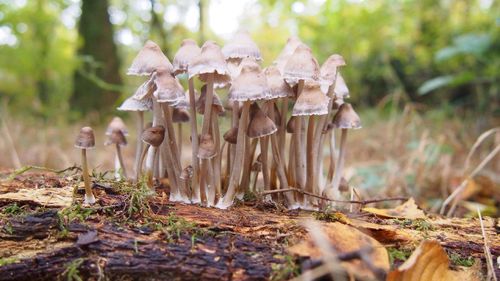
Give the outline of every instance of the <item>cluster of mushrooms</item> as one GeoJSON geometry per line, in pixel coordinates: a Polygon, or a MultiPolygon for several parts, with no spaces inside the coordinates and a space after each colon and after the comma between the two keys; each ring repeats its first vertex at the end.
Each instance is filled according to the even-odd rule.
{"type": "MultiPolygon", "coordinates": [[[[147,77],[146,81],[117,110],[138,112],[137,130],[142,140],[137,142],[133,181],[143,180],[152,188],[155,179],[168,178],[171,201],[194,203],[225,209],[232,205],[237,197],[241,199],[246,192],[261,194],[265,200],[278,201],[291,208],[317,209],[326,203],[321,198],[340,199],[340,191],[345,181],[342,177],[348,130],[361,128],[360,119],[350,104],[344,102],[350,93],[338,69],[346,64],[341,55],[333,54],[320,67],[309,47],[295,37],[290,37],[278,58],[269,66],[263,69],[260,64],[262,60],[260,51],[247,32],[240,31],[222,49],[213,41],[206,41],[201,48],[191,39],[184,40],[171,63],[154,42],[148,41],[135,58],[127,74],[147,77]],[[189,121],[191,149],[183,149],[181,124],[189,121]],[[219,123],[228,118],[231,128],[221,134],[219,123]],[[144,111],[152,111],[152,124],[144,126],[144,111]],[[341,135],[337,153],[334,129],[341,129],[341,135]],[[203,83],[198,93],[194,84],[196,76],[203,83]],[[186,163],[181,156],[183,152],[190,154],[191,163],[186,163]],[[179,80],[187,79],[188,90],[186,92],[179,80]],[[197,121],[197,114],[204,116],[200,125],[197,121]],[[176,133],[174,123],[178,123],[179,128],[176,133]],[[328,139],[329,145],[326,151],[324,145],[328,139]],[[328,170],[324,169],[324,161],[328,164],[328,170]]],[[[115,117],[107,129],[108,143],[116,146],[116,178],[127,177],[120,150],[128,133],[122,120],[115,117]]],[[[83,176],[86,188],[85,203],[96,202],[90,187],[85,150],[95,145],[92,129],[86,127],[81,130],[75,146],[82,149],[83,176]]]]}

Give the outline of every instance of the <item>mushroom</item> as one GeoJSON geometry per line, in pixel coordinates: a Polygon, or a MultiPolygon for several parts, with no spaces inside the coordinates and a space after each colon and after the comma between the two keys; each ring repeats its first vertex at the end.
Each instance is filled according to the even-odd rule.
{"type": "MultiPolygon", "coordinates": [[[[142,141],[146,144],[142,153],[139,164],[139,167],[142,167],[146,154],[151,146],[152,147],[153,157],[149,158],[146,164],[146,172],[147,182],[148,186],[152,187],[152,178],[154,167],[154,157],[157,152],[157,148],[160,146],[164,139],[165,135],[165,128],[161,125],[158,126],[154,126],[147,129],[142,133],[141,137],[142,141]]],[[[139,169],[136,178],[140,180],[141,174],[141,169],[139,169]]]]}
{"type": "Polygon", "coordinates": [[[290,57],[294,52],[297,47],[302,44],[303,44],[301,40],[298,37],[293,36],[289,37],[286,44],[281,52],[278,56],[274,63],[282,75],[284,73],[284,69],[290,57]]]}
{"type": "MultiPolygon", "coordinates": [[[[193,77],[189,77],[188,82],[189,106],[191,133],[192,151],[191,158],[193,170],[192,185],[198,188],[199,182],[199,161],[197,157],[198,149],[198,137],[197,122],[195,105],[196,97],[195,99],[196,94],[194,86],[193,77]]],[[[193,39],[185,39],[181,44],[181,46],[175,55],[173,61],[174,75],[177,75],[188,72],[189,66],[192,60],[200,54],[201,50],[193,39]]],[[[197,193],[197,189],[195,189],[195,197],[199,198],[199,193],[197,193]]]]}
{"type": "Polygon", "coordinates": [[[198,154],[198,158],[203,160],[207,160],[206,165],[202,165],[200,170],[201,202],[206,202],[207,206],[213,206],[215,203],[216,193],[214,181],[215,177],[212,173],[207,173],[211,162],[209,160],[213,159],[218,153],[213,137],[209,134],[205,134],[200,136],[199,149],[198,154]]]}
{"type": "Polygon", "coordinates": [[[227,62],[228,68],[233,78],[237,77],[239,75],[240,69],[239,65],[243,59],[249,57],[254,59],[257,61],[263,60],[262,59],[261,53],[257,45],[251,38],[248,32],[241,30],[233,35],[233,37],[226,43],[222,49],[222,52],[227,62]]]}
{"type": "Polygon", "coordinates": [[[185,102],[180,102],[175,105],[174,106],[172,113],[172,121],[177,124],[177,135],[178,151],[178,155],[182,157],[182,142],[183,144],[182,135],[182,124],[190,121],[190,114],[188,110],[189,107],[187,101],[183,101],[185,102]]]}
{"type": "Polygon", "coordinates": [[[128,132],[121,118],[117,117],[114,117],[108,126],[106,133],[108,139],[105,143],[105,145],[109,145],[114,144],[116,149],[115,164],[115,179],[119,180],[121,179],[120,170],[122,171],[124,178],[127,178],[126,168],[125,167],[121,151],[121,146],[127,146],[126,136],[128,132]]]}
{"type": "MultiPolygon", "coordinates": [[[[283,77],[288,83],[297,84],[297,99],[300,98],[304,85],[304,81],[317,81],[319,77],[319,66],[317,61],[313,56],[310,48],[303,44],[299,44],[293,53],[289,58],[283,70],[283,77]]],[[[304,158],[305,156],[305,144],[302,139],[301,126],[305,119],[299,115],[297,115],[299,119],[296,123],[296,131],[293,135],[295,148],[293,152],[296,152],[295,170],[298,188],[305,188],[306,181],[305,176],[306,162],[304,158]]],[[[309,118],[309,128],[314,128],[314,118],[309,118]]]]}
{"type": "Polygon", "coordinates": [[[136,149],[134,165],[134,173],[137,174],[142,148],[142,142],[140,139],[140,137],[144,128],[144,111],[151,111],[153,107],[153,102],[151,97],[142,99],[143,100],[138,100],[132,97],[127,98],[117,110],[126,111],[137,112],[137,132],[136,149]]]}
{"type": "Polygon", "coordinates": [[[309,116],[309,125],[307,131],[307,156],[306,154],[307,161],[306,166],[307,170],[306,177],[306,191],[313,193],[316,193],[316,183],[318,171],[316,164],[317,147],[314,144],[314,137],[315,129],[314,118],[319,115],[324,116],[328,114],[329,99],[321,90],[319,82],[306,82],[301,95],[297,99],[292,112],[292,116],[309,116]]]}
{"type": "Polygon", "coordinates": [[[150,75],[160,67],[166,67],[169,72],[171,72],[173,68],[170,62],[167,57],[163,53],[160,47],[152,41],[148,40],[133,61],[127,72],[127,75],[132,75],[143,76],[150,75]]]}
{"type": "Polygon", "coordinates": [[[84,181],[85,190],[85,194],[84,203],[87,204],[94,204],[96,201],[91,187],[87,161],[86,150],[94,148],[95,144],[95,139],[93,129],[90,127],[82,127],[76,139],[74,146],[77,148],[81,149],[82,172],[84,181]]]}
{"type": "Polygon", "coordinates": [[[346,143],[347,135],[349,129],[357,129],[361,128],[361,122],[359,117],[350,104],[345,103],[340,106],[338,111],[335,115],[333,119],[333,124],[335,128],[341,129],[341,135],[339,149],[339,153],[337,161],[335,174],[333,179],[332,188],[326,190],[326,195],[330,198],[337,199],[340,193],[339,188],[344,163],[345,153],[347,147],[346,143]]]}
{"type": "Polygon", "coordinates": [[[253,60],[253,63],[247,63],[242,67],[240,75],[233,81],[229,90],[229,100],[234,103],[237,102],[243,102],[238,128],[238,133],[235,156],[233,162],[233,166],[226,193],[219,201],[217,205],[220,208],[227,208],[233,203],[236,192],[236,188],[239,183],[245,150],[244,146],[245,138],[244,132],[246,131],[248,125],[249,111],[251,102],[258,100],[265,99],[268,95],[269,90],[267,86],[267,81],[258,64],[252,59],[248,58],[243,60],[253,60]]]}
{"type": "MultiPolygon", "coordinates": [[[[207,84],[207,90],[202,129],[201,134],[204,135],[208,134],[211,126],[211,113],[213,100],[214,84],[224,84],[230,81],[229,71],[220,48],[214,41],[206,41],[201,49],[201,53],[190,61],[188,69],[188,73],[190,79],[197,75],[199,79],[207,84]]],[[[195,196],[199,196],[194,200],[199,202],[200,198],[199,190],[195,189],[195,196]]],[[[208,165],[208,161],[202,161],[202,165],[208,165]]],[[[201,189],[201,183],[199,188],[201,189]]]]}

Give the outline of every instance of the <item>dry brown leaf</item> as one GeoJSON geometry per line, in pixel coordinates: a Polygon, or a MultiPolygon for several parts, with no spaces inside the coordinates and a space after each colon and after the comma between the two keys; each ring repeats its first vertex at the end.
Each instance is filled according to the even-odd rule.
{"type": "Polygon", "coordinates": [[[379,216],[391,218],[406,219],[425,219],[427,218],[423,211],[419,209],[415,202],[413,198],[411,198],[403,204],[391,209],[384,209],[372,208],[368,207],[362,209],[363,211],[374,214],[379,216]]]}
{"type": "Polygon", "coordinates": [[[14,192],[5,193],[0,195],[0,200],[12,201],[29,202],[33,202],[40,205],[48,207],[66,207],[71,206],[73,194],[73,189],[69,186],[65,187],[59,188],[50,188],[28,189],[21,189],[14,192]]]}
{"type": "Polygon", "coordinates": [[[373,223],[358,219],[350,219],[349,223],[346,223],[363,231],[382,243],[405,242],[413,239],[409,233],[404,229],[400,229],[400,227],[395,225],[386,225],[373,223]]]}
{"type": "Polygon", "coordinates": [[[463,279],[464,276],[470,276],[468,273],[455,271],[449,269],[449,259],[445,251],[437,241],[433,240],[427,240],[422,242],[416,250],[412,254],[406,262],[402,264],[399,268],[389,273],[386,281],[426,281],[430,280],[437,281],[464,280],[471,280],[469,279],[463,279]]]}
{"type": "MultiPolygon", "coordinates": [[[[390,268],[388,254],[386,250],[378,241],[356,229],[352,227],[338,222],[333,223],[326,223],[322,224],[323,231],[330,241],[332,246],[335,250],[339,254],[357,251],[363,248],[372,248],[373,250],[369,255],[374,266],[386,271],[390,268]]],[[[321,257],[321,251],[308,236],[305,240],[293,246],[288,249],[290,253],[301,256],[305,256],[318,259],[321,257]]],[[[363,279],[374,279],[375,277],[372,271],[370,271],[366,265],[359,260],[354,260],[349,262],[342,262],[342,266],[351,274],[363,279]]]]}

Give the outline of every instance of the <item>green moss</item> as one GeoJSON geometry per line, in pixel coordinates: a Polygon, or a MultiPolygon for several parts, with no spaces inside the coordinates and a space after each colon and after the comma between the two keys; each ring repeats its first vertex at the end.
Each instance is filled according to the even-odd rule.
{"type": "Polygon", "coordinates": [[[65,270],[62,274],[62,276],[65,276],[67,281],[81,281],[83,280],[80,275],[79,268],[84,261],[84,259],[83,258],[73,259],[70,263],[68,263],[65,270]]]}
{"type": "Polygon", "coordinates": [[[271,264],[272,271],[271,273],[270,280],[274,281],[287,280],[291,279],[293,277],[298,276],[300,272],[300,268],[299,266],[293,257],[289,255],[278,255],[274,257],[276,258],[280,258],[284,260],[284,264],[271,264]]]}
{"type": "Polygon", "coordinates": [[[387,248],[387,250],[389,255],[390,263],[392,266],[397,261],[403,262],[407,260],[410,256],[412,252],[411,250],[407,249],[402,249],[392,248],[387,248]]]}
{"type": "Polygon", "coordinates": [[[2,266],[14,263],[18,261],[18,259],[16,258],[0,258],[0,266],[2,266]]]}
{"type": "Polygon", "coordinates": [[[466,267],[470,267],[474,265],[475,261],[474,257],[470,256],[465,257],[457,253],[450,253],[449,255],[450,261],[451,261],[453,265],[466,267]]]}

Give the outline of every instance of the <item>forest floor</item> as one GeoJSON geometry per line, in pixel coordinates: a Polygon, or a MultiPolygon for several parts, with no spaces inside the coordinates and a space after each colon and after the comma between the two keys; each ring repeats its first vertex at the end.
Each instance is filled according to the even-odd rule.
{"type": "MultiPolygon", "coordinates": [[[[97,204],[91,207],[81,205],[83,191],[78,173],[27,172],[8,179],[9,171],[0,172],[0,229],[0,280],[172,280],[285,280],[297,277],[306,272],[317,275],[326,260],[322,258],[329,251],[315,245],[320,243],[307,230],[312,221],[319,224],[322,232],[332,245],[336,261],[340,260],[344,274],[363,280],[407,280],[412,270],[423,275],[440,271],[441,281],[452,275],[463,280],[484,280],[488,272],[484,249],[485,242],[478,218],[448,218],[423,213],[412,200],[391,202],[396,209],[377,209],[371,204],[356,204],[351,212],[314,212],[286,209],[255,197],[239,202],[229,210],[225,210],[168,202],[168,187],[158,186],[155,194],[120,183],[113,183],[98,175],[94,176],[94,189],[98,199],[97,204]],[[420,264],[423,259],[426,264],[445,264],[444,267],[425,268],[420,264]]],[[[500,254],[499,218],[483,217],[484,228],[496,274],[500,274],[497,259],[500,254]]]]}

